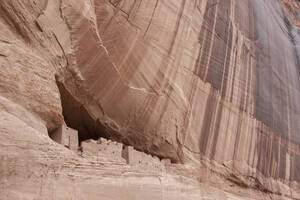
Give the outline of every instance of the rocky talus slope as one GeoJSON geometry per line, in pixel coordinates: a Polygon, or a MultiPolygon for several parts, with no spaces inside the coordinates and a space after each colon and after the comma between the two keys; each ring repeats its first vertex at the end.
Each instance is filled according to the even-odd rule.
{"type": "Polygon", "coordinates": [[[0,0],[0,200],[105,199],[109,200],[168,199],[300,199],[300,9],[300,0],[0,0]],[[159,171],[141,168],[113,161],[95,162],[78,154],[51,140],[49,135],[64,123],[78,131],[80,141],[102,137],[127,145],[147,154],[172,161],[171,165],[159,171]]]}

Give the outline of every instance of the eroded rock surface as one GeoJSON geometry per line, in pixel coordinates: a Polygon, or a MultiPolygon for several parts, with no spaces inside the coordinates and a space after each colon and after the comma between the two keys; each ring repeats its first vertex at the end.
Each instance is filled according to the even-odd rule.
{"type": "Polygon", "coordinates": [[[151,1],[133,0],[1,0],[0,6],[0,160],[0,199],[65,199],[69,198],[96,199],[102,195],[104,199],[140,199],[140,194],[150,199],[253,198],[300,198],[299,188],[300,174],[300,71],[299,2],[279,0],[155,0],[151,1]],[[79,131],[79,141],[103,137],[115,140],[162,159],[171,159],[173,163],[177,163],[161,174],[150,175],[130,166],[113,163],[109,166],[93,163],[52,142],[48,135],[64,123],[79,131]]]}

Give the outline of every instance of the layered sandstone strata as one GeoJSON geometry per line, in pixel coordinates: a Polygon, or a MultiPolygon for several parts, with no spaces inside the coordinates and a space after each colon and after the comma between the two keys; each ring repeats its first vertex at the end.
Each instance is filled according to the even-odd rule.
{"type": "MultiPolygon", "coordinates": [[[[59,148],[51,143],[48,135],[65,122],[79,132],[79,141],[104,137],[113,139],[142,151],[186,165],[192,165],[195,173],[205,174],[203,167],[243,187],[255,188],[269,194],[299,198],[300,134],[300,87],[299,34],[296,25],[297,1],[287,1],[294,7],[292,12],[284,1],[271,0],[267,1],[255,0],[155,0],[151,1],[133,0],[29,0],[1,0],[0,5],[0,103],[1,118],[0,129],[1,187],[5,188],[0,195],[18,199],[18,192],[28,193],[28,199],[38,198],[50,198],[49,194],[66,194],[49,188],[52,183],[64,186],[69,190],[79,183],[80,177],[89,177],[95,169],[95,175],[88,188],[94,198],[98,193],[90,187],[102,183],[97,172],[98,166],[89,166],[87,172],[75,171],[76,176],[69,175],[73,168],[84,161],[71,156],[72,163],[64,163],[61,159],[70,156],[68,151],[59,152],[59,148]],[[39,180],[47,192],[38,193],[17,182],[32,174],[37,176],[28,179],[28,183],[39,180]],[[23,174],[28,168],[45,170],[41,178],[35,170],[23,174]],[[57,170],[61,179],[54,181],[57,170]],[[62,166],[71,170],[66,172],[62,166]]],[[[114,173],[105,184],[117,188],[112,182],[114,177],[122,178],[117,169],[111,169],[114,173]]],[[[166,185],[174,188],[178,181],[171,184],[158,184],[153,191],[166,185]]],[[[182,174],[175,166],[176,175],[187,177],[189,173],[182,174]]],[[[140,184],[135,179],[134,184],[140,184]]]]}

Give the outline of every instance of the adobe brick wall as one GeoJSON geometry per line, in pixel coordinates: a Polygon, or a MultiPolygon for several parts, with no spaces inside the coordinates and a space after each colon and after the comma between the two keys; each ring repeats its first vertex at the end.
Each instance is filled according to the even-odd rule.
{"type": "Polygon", "coordinates": [[[122,152],[123,144],[119,143],[104,139],[105,138],[99,138],[98,140],[99,152],[99,156],[109,156],[110,159],[114,160],[121,161],[125,162],[123,158],[122,157],[122,152]]]}
{"type": "Polygon", "coordinates": [[[97,141],[90,139],[88,140],[82,141],[81,144],[82,156],[98,156],[99,147],[98,146],[97,141]]]}
{"type": "Polygon", "coordinates": [[[77,152],[78,148],[79,141],[78,140],[78,134],[77,130],[70,128],[63,124],[59,127],[52,133],[50,135],[51,138],[58,143],[63,145],[73,151],[77,152]]]}
{"type": "Polygon", "coordinates": [[[162,159],[161,162],[163,165],[167,166],[172,164],[170,159],[162,159]]]}
{"type": "Polygon", "coordinates": [[[130,146],[126,146],[123,150],[122,156],[123,156],[125,160],[126,158],[127,164],[140,167],[145,169],[152,170],[161,170],[164,168],[164,164],[160,162],[160,160],[159,158],[155,156],[151,156],[150,154],[146,154],[146,153],[135,150],[134,148],[130,146]]]}
{"type": "Polygon", "coordinates": [[[125,161],[122,156],[122,152],[123,144],[104,139],[105,138],[99,138],[98,141],[94,140],[90,140],[82,141],[81,144],[82,156],[87,157],[93,157],[98,161],[102,160],[120,162],[125,163],[125,161]]]}
{"type": "MultiPolygon", "coordinates": [[[[123,144],[101,138],[100,137],[97,141],[92,139],[82,141],[80,145],[81,149],[81,155],[88,158],[92,159],[97,162],[101,160],[118,162],[125,163],[145,169],[152,170],[162,170],[166,165],[170,165],[171,163],[170,159],[163,159],[161,162],[158,157],[135,150],[132,146],[126,146],[125,145],[123,149],[123,144]]],[[[76,152],[78,151],[78,132],[75,130],[66,126],[67,125],[62,125],[52,133],[50,135],[51,138],[58,143],[63,145],[72,150],[76,152]]]]}

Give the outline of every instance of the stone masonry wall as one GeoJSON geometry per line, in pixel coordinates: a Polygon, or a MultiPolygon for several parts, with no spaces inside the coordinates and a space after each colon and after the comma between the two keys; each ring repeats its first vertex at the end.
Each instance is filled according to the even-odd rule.
{"type": "Polygon", "coordinates": [[[63,124],[54,131],[55,132],[50,133],[50,137],[55,141],[58,143],[63,145],[73,151],[77,152],[78,148],[78,134],[77,130],[70,128],[63,124]]]}
{"type": "Polygon", "coordinates": [[[90,139],[91,140],[86,140],[81,142],[81,154],[83,157],[87,157],[96,161],[96,162],[101,161],[113,161],[118,162],[125,163],[125,161],[122,157],[122,144],[101,138],[99,138],[98,141],[90,139]]]}
{"type": "Polygon", "coordinates": [[[166,159],[160,160],[158,157],[135,150],[132,146],[123,146],[123,144],[101,138],[99,138],[98,141],[90,139],[91,140],[86,140],[81,142],[81,155],[96,162],[103,161],[111,161],[123,163],[127,163],[128,165],[135,166],[142,169],[147,170],[163,170],[165,166],[171,164],[170,159],[166,159]]]}

